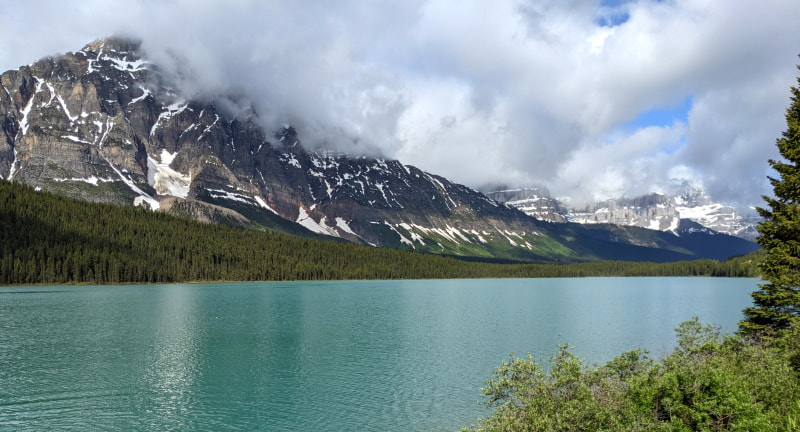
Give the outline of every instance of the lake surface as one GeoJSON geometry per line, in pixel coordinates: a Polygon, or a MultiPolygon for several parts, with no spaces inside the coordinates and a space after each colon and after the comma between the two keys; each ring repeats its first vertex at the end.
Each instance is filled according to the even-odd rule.
{"type": "Polygon", "coordinates": [[[488,413],[480,390],[493,371],[511,353],[548,357],[560,342],[576,345],[576,353],[592,362],[602,363],[627,350],[646,347],[655,357],[668,353],[674,344],[674,327],[695,316],[733,332],[759,281],[752,279],[679,278],[592,278],[566,279],[318,282],[64,287],[0,287],[0,430],[30,431],[49,430],[156,431],[179,430],[257,431],[453,431],[488,413]]]}

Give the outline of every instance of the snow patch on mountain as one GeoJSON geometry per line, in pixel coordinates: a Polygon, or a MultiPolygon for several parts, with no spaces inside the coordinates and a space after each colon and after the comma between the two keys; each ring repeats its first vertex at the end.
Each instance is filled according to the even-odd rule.
{"type": "Polygon", "coordinates": [[[191,180],[191,175],[185,175],[169,167],[178,153],[171,153],[166,150],[162,150],[159,161],[148,155],[148,182],[156,191],[160,195],[168,195],[183,198],[187,198],[189,191],[191,180]]]}
{"type": "Polygon", "coordinates": [[[43,81],[38,78],[34,77],[36,80],[36,88],[34,93],[29,100],[26,105],[21,111],[22,117],[19,121],[20,131],[21,129],[22,136],[26,135],[29,127],[29,121],[28,117],[33,107],[35,97],[41,90],[42,85],[43,81]]]}
{"type": "Polygon", "coordinates": [[[11,181],[14,177],[18,168],[19,161],[18,158],[18,151],[16,147],[16,145],[13,149],[13,159],[8,176],[7,176],[6,180],[11,181]]]}
{"type": "Polygon", "coordinates": [[[315,221],[307,212],[303,207],[299,207],[299,213],[296,222],[313,232],[320,234],[336,237],[340,237],[339,233],[333,228],[327,225],[324,215],[319,222],[315,221]]]}
{"type": "Polygon", "coordinates": [[[140,195],[135,198],[133,203],[135,207],[136,206],[149,205],[152,211],[156,211],[160,208],[160,204],[158,201],[151,198],[145,195],[140,195]]]}
{"type": "Polygon", "coordinates": [[[147,69],[146,65],[150,62],[140,59],[133,61],[127,61],[105,55],[100,59],[103,60],[110,61],[116,69],[125,72],[138,72],[147,69]]]}
{"type": "Polygon", "coordinates": [[[249,205],[254,205],[254,201],[258,202],[253,198],[249,196],[241,194],[220,189],[205,188],[206,190],[211,197],[215,199],[223,199],[240,202],[249,205]]]}
{"type": "Polygon", "coordinates": [[[347,221],[339,217],[335,217],[336,223],[336,227],[337,227],[346,233],[351,235],[358,236],[350,227],[347,221]]]}
{"type": "Polygon", "coordinates": [[[65,135],[60,137],[77,143],[86,144],[92,144],[92,143],[79,137],[72,135],[65,135]]]}
{"type": "Polygon", "coordinates": [[[396,227],[391,224],[387,222],[384,223],[401,238],[400,239],[401,243],[406,244],[413,248],[413,249],[417,249],[416,248],[411,240],[410,240],[401,233],[400,232],[396,227]]]}
{"type": "Polygon", "coordinates": [[[254,197],[255,200],[261,207],[266,209],[277,215],[279,215],[276,211],[265,202],[261,197],[257,196],[254,197]]]}
{"type": "Polygon", "coordinates": [[[160,113],[158,118],[152,127],[150,133],[151,136],[153,136],[162,123],[166,122],[175,116],[181,113],[188,108],[188,104],[184,101],[179,101],[167,106],[167,107],[165,112],[160,113]]]}
{"type": "Polygon", "coordinates": [[[135,98],[130,101],[129,104],[133,104],[141,101],[145,99],[152,94],[151,93],[146,87],[140,85],[137,87],[143,91],[142,95],[135,98]]]}
{"type": "Polygon", "coordinates": [[[89,184],[93,186],[98,186],[98,182],[109,182],[114,180],[108,179],[100,179],[95,176],[91,176],[87,178],[53,178],[53,181],[58,182],[83,182],[89,184]]]}

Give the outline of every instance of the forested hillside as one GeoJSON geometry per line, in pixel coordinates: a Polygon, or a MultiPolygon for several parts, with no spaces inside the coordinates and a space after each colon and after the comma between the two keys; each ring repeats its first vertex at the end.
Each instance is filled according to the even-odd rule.
{"type": "Polygon", "coordinates": [[[567,265],[543,264],[504,264],[469,262],[453,258],[301,238],[278,233],[238,229],[214,224],[205,224],[147,210],[106,204],[88,203],[34,190],[27,186],[0,180],[0,284],[90,283],[281,280],[524,277],[625,276],[665,275],[752,276],[757,272],[753,256],[720,262],[705,260],[659,264],[618,262],[579,263],[567,265]]]}

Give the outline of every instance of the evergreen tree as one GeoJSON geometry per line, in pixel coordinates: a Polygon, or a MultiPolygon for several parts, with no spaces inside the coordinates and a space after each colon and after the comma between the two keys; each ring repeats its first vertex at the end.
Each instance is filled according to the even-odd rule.
{"type": "Polygon", "coordinates": [[[744,332],[749,332],[788,327],[792,318],[800,314],[800,76],[797,87],[792,87],[791,103],[786,112],[787,128],[777,142],[777,147],[784,161],[768,160],[770,164],[778,174],[778,178],[768,177],[774,189],[774,198],[763,196],[769,208],[757,208],[764,220],[757,228],[761,235],[757,240],[766,252],[765,256],[761,264],[762,274],[767,283],[760,286],[760,290],[752,293],[755,306],[744,310],[746,319],[740,323],[740,327],[744,332]]]}

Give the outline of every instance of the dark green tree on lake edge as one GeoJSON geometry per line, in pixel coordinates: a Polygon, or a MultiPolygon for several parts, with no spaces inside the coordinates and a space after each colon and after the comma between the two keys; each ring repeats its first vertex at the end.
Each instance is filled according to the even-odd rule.
{"type": "Polygon", "coordinates": [[[775,197],[763,196],[769,208],[757,208],[764,220],[757,228],[761,236],[757,240],[766,253],[761,263],[762,277],[768,282],[760,286],[760,290],[752,293],[754,306],[744,310],[745,320],[740,323],[740,328],[745,332],[756,332],[765,330],[786,328],[790,325],[792,318],[800,315],[800,77],[797,77],[798,85],[791,88],[791,103],[786,112],[787,128],[777,142],[777,146],[784,161],[769,160],[769,164],[779,174],[778,178],[769,177],[775,197]]]}

